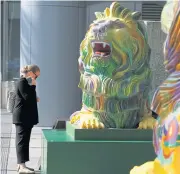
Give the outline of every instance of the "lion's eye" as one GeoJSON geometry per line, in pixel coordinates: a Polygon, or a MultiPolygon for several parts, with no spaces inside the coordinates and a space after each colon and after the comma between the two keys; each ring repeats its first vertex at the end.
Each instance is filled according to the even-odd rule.
{"type": "Polygon", "coordinates": [[[104,28],[100,28],[99,31],[101,33],[105,32],[104,31],[104,28]]]}
{"type": "Polygon", "coordinates": [[[100,34],[103,30],[101,29],[99,29],[100,34]]]}

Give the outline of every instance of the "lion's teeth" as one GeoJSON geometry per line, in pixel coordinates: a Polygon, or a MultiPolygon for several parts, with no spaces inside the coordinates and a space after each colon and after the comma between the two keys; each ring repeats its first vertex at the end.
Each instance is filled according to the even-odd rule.
{"type": "Polygon", "coordinates": [[[106,46],[106,43],[103,43],[103,48],[107,47],[106,46]]]}
{"type": "Polygon", "coordinates": [[[92,43],[92,47],[94,48],[95,47],[95,43],[93,41],[92,43]]]}

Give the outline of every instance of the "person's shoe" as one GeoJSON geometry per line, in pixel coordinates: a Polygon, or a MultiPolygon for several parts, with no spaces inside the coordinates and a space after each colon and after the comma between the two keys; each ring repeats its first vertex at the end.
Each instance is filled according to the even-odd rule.
{"type": "Polygon", "coordinates": [[[18,171],[19,173],[20,174],[35,174],[35,172],[26,167],[20,167],[18,171]]]}
{"type": "Polygon", "coordinates": [[[20,166],[19,164],[17,167],[17,172],[19,172],[20,166]]]}
{"type": "MultiPolygon", "coordinates": [[[[32,168],[30,168],[24,165],[24,166],[22,167],[27,168],[32,171],[34,171],[34,169],[32,168]]],[[[19,164],[17,167],[17,172],[19,172],[20,166],[19,164]]]]}
{"type": "Polygon", "coordinates": [[[32,171],[34,171],[34,169],[32,168],[30,168],[26,166],[26,168],[27,168],[32,171]]]}

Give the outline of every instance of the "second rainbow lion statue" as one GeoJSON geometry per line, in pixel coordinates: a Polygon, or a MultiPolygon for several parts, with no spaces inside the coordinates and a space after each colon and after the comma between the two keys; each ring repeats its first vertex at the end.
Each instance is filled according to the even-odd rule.
{"type": "Polygon", "coordinates": [[[159,116],[155,125],[154,129],[153,138],[153,142],[154,148],[157,158],[153,161],[147,162],[143,165],[134,167],[129,174],[180,174],[180,0],[173,0],[167,2],[162,13],[162,29],[167,33],[167,37],[164,45],[164,49],[165,67],[169,74],[168,78],[159,86],[154,96],[152,104],[152,110],[158,114],[159,116]]]}

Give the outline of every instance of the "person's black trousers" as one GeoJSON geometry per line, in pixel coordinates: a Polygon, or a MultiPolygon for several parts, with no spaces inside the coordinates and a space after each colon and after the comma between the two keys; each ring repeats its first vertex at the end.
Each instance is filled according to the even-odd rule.
{"type": "Polygon", "coordinates": [[[34,126],[26,126],[21,124],[17,124],[15,125],[16,129],[16,147],[17,159],[17,163],[19,164],[24,163],[28,161],[29,161],[29,145],[30,139],[32,128],[34,126]]]}

